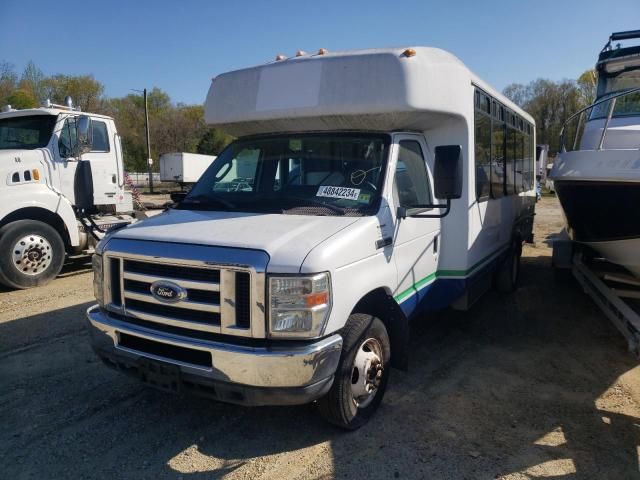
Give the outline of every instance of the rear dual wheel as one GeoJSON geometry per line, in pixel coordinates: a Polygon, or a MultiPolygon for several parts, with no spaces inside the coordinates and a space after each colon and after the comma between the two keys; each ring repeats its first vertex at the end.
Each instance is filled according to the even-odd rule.
{"type": "Polygon", "coordinates": [[[65,255],[64,243],[59,233],[51,226],[42,222],[33,220],[19,220],[6,225],[0,229],[0,283],[12,288],[23,289],[43,285],[47,283],[57,276],[63,266],[65,255]]]}
{"type": "Polygon", "coordinates": [[[522,246],[520,242],[514,240],[505,258],[502,263],[498,268],[495,275],[495,286],[498,291],[502,293],[511,293],[517,290],[520,271],[520,262],[522,250],[522,246]]]}

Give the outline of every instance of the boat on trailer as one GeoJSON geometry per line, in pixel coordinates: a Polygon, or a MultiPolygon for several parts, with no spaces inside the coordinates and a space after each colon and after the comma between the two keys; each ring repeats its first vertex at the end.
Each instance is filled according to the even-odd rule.
{"type": "Polygon", "coordinates": [[[606,260],[623,267],[636,277],[640,277],[640,45],[622,47],[618,42],[631,40],[637,43],[640,38],[640,30],[613,33],[600,53],[596,67],[598,73],[597,96],[594,103],[571,116],[564,125],[561,135],[561,152],[556,158],[550,175],[566,218],[568,232],[572,240],[589,247],[606,260]]]}

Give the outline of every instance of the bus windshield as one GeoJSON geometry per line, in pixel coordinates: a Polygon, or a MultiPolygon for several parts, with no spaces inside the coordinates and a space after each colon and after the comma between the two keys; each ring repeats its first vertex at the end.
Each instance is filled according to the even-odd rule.
{"type": "Polygon", "coordinates": [[[0,150],[15,149],[32,149],[41,148],[45,146],[49,143],[57,117],[53,115],[34,115],[30,116],[20,116],[5,118],[0,118],[0,150]]]}
{"type": "Polygon", "coordinates": [[[390,140],[389,135],[361,133],[316,133],[312,134],[291,134],[243,139],[234,142],[221,153],[178,207],[184,209],[218,210],[313,215],[342,215],[357,216],[374,214],[379,203],[390,140]]]}

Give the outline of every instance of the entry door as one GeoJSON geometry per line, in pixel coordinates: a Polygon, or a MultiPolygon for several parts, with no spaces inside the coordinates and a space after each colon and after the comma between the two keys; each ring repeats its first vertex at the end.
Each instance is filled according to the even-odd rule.
{"type": "MultiPolygon", "coordinates": [[[[108,126],[105,121],[93,119],[93,127],[92,150],[82,155],[82,161],[90,161],[93,181],[93,196],[94,204],[99,205],[114,204],[117,190],[117,158],[114,150],[115,146],[111,140],[108,126]]],[[[76,202],[74,192],[75,171],[78,164],[78,160],[72,157],[72,152],[76,142],[75,117],[68,117],[65,121],[59,136],[58,149],[61,167],[61,189],[66,197],[76,202]]]]}
{"type": "MultiPolygon", "coordinates": [[[[430,285],[435,278],[437,268],[440,245],[440,219],[415,217],[399,218],[397,214],[397,206],[409,208],[419,205],[427,205],[437,203],[434,199],[433,194],[429,152],[423,138],[418,135],[408,135],[404,134],[395,136],[393,158],[395,162],[393,185],[393,200],[395,204],[395,232],[393,253],[397,267],[399,284],[394,296],[400,303],[405,313],[410,314],[416,311],[417,307],[422,306],[430,285]]],[[[437,214],[441,210],[433,209],[422,213],[437,214]]]]}

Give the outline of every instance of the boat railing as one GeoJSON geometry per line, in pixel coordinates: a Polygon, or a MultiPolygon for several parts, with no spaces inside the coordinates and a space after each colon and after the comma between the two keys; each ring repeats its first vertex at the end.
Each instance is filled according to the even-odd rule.
{"type": "MultiPolygon", "coordinates": [[[[626,99],[622,97],[629,97],[635,94],[638,98],[634,100],[630,100],[629,104],[635,106],[633,116],[640,116],[640,87],[628,89],[601,99],[571,115],[564,123],[560,133],[561,152],[579,150],[582,137],[586,125],[589,120],[601,119],[605,118],[600,137],[596,144],[595,150],[603,150],[604,142],[606,137],[610,122],[615,113],[617,117],[620,112],[616,112],[616,104],[622,104],[626,99]]],[[[624,111],[619,114],[624,116],[624,111]]]]}

